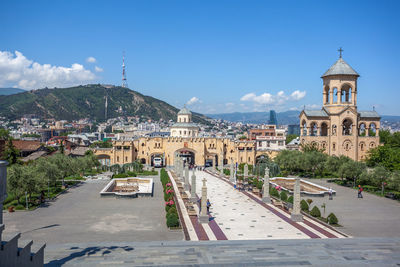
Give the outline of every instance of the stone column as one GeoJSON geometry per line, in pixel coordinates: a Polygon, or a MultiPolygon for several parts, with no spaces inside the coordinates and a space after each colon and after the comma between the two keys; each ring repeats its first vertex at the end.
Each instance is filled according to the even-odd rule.
{"type": "Polygon", "coordinates": [[[196,178],[195,171],[193,168],[193,172],[191,178],[191,197],[190,199],[192,203],[196,203],[197,202],[196,191],[196,178]]]}
{"type": "Polygon", "coordinates": [[[230,181],[233,182],[234,182],[234,171],[233,162],[231,162],[230,167],[230,181]]]}
{"type": "Polygon", "coordinates": [[[221,175],[224,175],[223,168],[224,170],[224,159],[223,154],[221,154],[220,161],[220,166],[221,170],[220,171],[221,175]]]}
{"type": "Polygon", "coordinates": [[[208,223],[209,221],[209,217],[207,213],[207,193],[206,180],[205,178],[202,180],[203,184],[202,188],[201,205],[201,210],[199,216],[199,223],[208,223]]]}
{"type": "Polygon", "coordinates": [[[246,163],[244,166],[244,178],[247,178],[248,176],[248,166],[246,163]]]}
{"type": "Polygon", "coordinates": [[[216,168],[216,159],[214,155],[212,158],[212,163],[213,167],[212,167],[215,172],[216,168]]]}
{"type": "Polygon", "coordinates": [[[303,220],[301,213],[300,206],[300,178],[295,178],[295,182],[294,186],[293,195],[294,199],[293,204],[293,209],[291,215],[292,222],[293,221],[298,222],[302,222],[303,220]]]}
{"type": "MultiPolygon", "coordinates": [[[[7,182],[7,168],[8,162],[6,161],[0,161],[0,225],[3,224],[3,203],[7,197],[7,192],[6,188],[7,182]]],[[[0,233],[1,235],[1,230],[0,233]]]]}
{"type": "Polygon", "coordinates": [[[262,201],[265,203],[270,204],[271,202],[270,196],[269,193],[269,168],[267,167],[266,166],[264,178],[263,192],[263,196],[262,201]]]}
{"type": "Polygon", "coordinates": [[[189,191],[189,168],[187,164],[185,167],[184,185],[184,187],[185,191],[189,191]]]}

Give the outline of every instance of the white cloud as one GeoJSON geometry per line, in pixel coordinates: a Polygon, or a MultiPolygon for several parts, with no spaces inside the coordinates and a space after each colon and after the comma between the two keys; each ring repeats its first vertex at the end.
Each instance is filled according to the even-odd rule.
{"type": "Polygon", "coordinates": [[[64,87],[87,83],[96,79],[96,75],[89,70],[85,69],[81,64],[73,63],[71,67],[55,66],[48,64],[40,64],[28,59],[19,51],[15,51],[15,56],[13,53],[6,51],[0,51],[0,86],[15,86],[26,89],[36,89],[46,87],[64,87]]]}
{"type": "Polygon", "coordinates": [[[187,105],[192,105],[196,103],[200,102],[200,99],[196,97],[192,97],[187,103],[187,105]]]}
{"type": "Polygon", "coordinates": [[[91,63],[95,63],[96,62],[96,58],[92,57],[88,57],[86,60],[86,62],[91,63]]]}
{"type": "Polygon", "coordinates": [[[254,93],[249,93],[245,95],[240,98],[241,101],[248,101],[253,102],[256,104],[262,105],[269,104],[280,105],[284,104],[288,101],[297,101],[305,97],[306,93],[307,92],[303,91],[296,90],[289,95],[291,96],[287,96],[284,91],[280,91],[275,95],[273,95],[269,93],[264,93],[258,96],[254,93]]]}
{"type": "Polygon", "coordinates": [[[292,99],[297,101],[303,99],[305,97],[306,93],[306,91],[301,91],[297,90],[295,91],[290,95],[292,99]]]}
{"type": "Polygon", "coordinates": [[[101,68],[97,66],[95,66],[95,71],[98,72],[103,72],[104,71],[103,68],[101,68]]]}

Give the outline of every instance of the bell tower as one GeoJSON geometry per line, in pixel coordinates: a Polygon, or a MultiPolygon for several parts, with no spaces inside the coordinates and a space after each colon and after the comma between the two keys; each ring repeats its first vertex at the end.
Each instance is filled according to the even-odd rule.
{"type": "Polygon", "coordinates": [[[338,51],[339,51],[339,59],[322,75],[323,83],[323,106],[327,111],[335,113],[339,112],[345,108],[349,106],[357,108],[357,81],[359,74],[348,64],[343,60],[342,55],[343,51],[341,47],[338,51]]]}

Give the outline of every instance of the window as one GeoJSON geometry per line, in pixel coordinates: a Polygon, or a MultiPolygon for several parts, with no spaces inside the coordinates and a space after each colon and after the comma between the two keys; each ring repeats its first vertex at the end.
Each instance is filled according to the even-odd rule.
{"type": "Polygon", "coordinates": [[[119,156],[117,156],[117,162],[119,162],[119,156]]]}
{"type": "Polygon", "coordinates": [[[128,160],[128,157],[125,157],[125,162],[129,161],[128,160]]]}
{"type": "Polygon", "coordinates": [[[335,143],[333,143],[332,148],[333,151],[335,151],[336,147],[335,143]]]}

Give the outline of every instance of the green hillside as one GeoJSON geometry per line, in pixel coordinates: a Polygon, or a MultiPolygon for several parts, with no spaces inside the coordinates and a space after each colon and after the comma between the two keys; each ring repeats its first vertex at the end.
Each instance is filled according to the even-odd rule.
{"type": "MultiPolygon", "coordinates": [[[[12,95],[0,96],[0,115],[11,119],[15,119],[27,114],[35,114],[42,118],[53,118],[57,120],[75,120],[83,118],[90,118],[99,121],[104,121],[105,117],[105,96],[108,95],[108,113],[107,118],[111,118],[121,116],[141,116],[146,119],[159,120],[159,119],[170,120],[168,119],[176,120],[176,115],[179,110],[165,102],[149,96],[145,96],[135,91],[121,87],[112,87],[100,85],[86,85],[68,88],[46,89],[34,90],[12,95]],[[122,107],[123,113],[118,112],[118,107],[122,107]]],[[[193,113],[193,121],[201,123],[206,123],[206,117],[200,114],[193,113]]]]}

